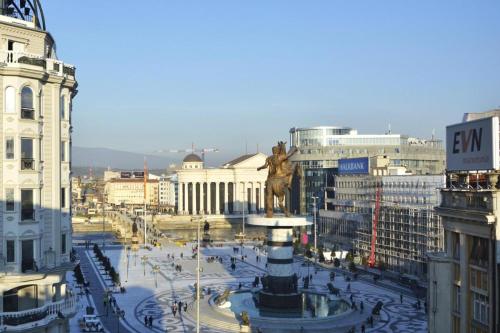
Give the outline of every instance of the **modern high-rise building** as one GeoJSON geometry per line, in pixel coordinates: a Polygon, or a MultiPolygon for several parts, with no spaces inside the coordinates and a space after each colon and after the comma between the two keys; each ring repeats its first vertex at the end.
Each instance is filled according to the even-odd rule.
{"type": "Polygon", "coordinates": [[[434,333],[448,332],[457,333],[500,333],[500,199],[499,126],[500,109],[482,113],[465,114],[463,123],[447,127],[447,187],[441,190],[442,202],[436,212],[441,216],[444,230],[445,245],[444,252],[429,253],[429,283],[428,287],[429,321],[429,332],[434,333]]]}
{"type": "Polygon", "coordinates": [[[442,141],[434,138],[428,139],[413,138],[406,135],[388,133],[371,135],[358,134],[357,130],[347,127],[322,126],[306,128],[290,128],[290,145],[299,148],[299,153],[291,157],[291,161],[301,165],[303,177],[293,185],[292,198],[290,199],[291,211],[305,214],[312,212],[313,196],[318,197],[318,207],[325,207],[325,190],[333,180],[339,159],[361,157],[386,155],[391,161],[391,166],[404,166],[410,172],[417,175],[434,174],[440,174],[444,172],[444,152],[442,141]]]}
{"type": "Polygon", "coordinates": [[[74,267],[71,261],[72,230],[71,223],[71,188],[70,183],[71,161],[71,102],[76,93],[75,67],[57,59],[55,40],[46,29],[41,5],[38,0],[16,1],[1,0],[0,5],[0,99],[1,103],[0,122],[0,199],[0,330],[11,332],[68,332],[68,318],[76,313],[76,299],[66,283],[66,272],[74,267]]]}

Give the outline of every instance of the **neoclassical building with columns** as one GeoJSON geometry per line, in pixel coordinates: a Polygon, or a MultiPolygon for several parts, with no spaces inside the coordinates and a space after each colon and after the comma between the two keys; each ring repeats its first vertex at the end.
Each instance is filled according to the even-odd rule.
{"type": "Polygon", "coordinates": [[[184,158],[181,169],[177,171],[178,179],[178,215],[195,215],[204,213],[208,215],[231,214],[241,214],[244,210],[246,214],[264,212],[265,193],[265,183],[267,176],[267,170],[257,171],[257,167],[262,166],[265,162],[267,155],[260,153],[244,155],[224,164],[217,168],[205,168],[202,159],[194,154],[189,154],[184,158]]]}

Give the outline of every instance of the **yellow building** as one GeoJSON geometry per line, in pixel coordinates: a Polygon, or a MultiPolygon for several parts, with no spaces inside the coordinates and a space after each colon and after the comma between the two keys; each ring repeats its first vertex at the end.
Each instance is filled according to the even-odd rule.
{"type": "MultiPolygon", "coordinates": [[[[142,207],[144,204],[145,193],[144,192],[144,186],[145,182],[144,179],[138,178],[131,178],[123,179],[117,178],[107,181],[105,187],[105,192],[107,196],[107,203],[117,206],[136,207],[142,207]]],[[[159,181],[156,179],[148,179],[146,183],[146,205],[153,208],[158,208],[159,192],[159,181]]]]}

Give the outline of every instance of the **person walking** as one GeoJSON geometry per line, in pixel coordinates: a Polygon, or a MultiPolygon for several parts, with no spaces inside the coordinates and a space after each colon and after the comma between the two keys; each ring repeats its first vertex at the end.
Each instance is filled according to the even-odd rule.
{"type": "Polygon", "coordinates": [[[148,317],[146,314],[144,317],[144,324],[147,328],[148,324],[148,317]]]}
{"type": "Polygon", "coordinates": [[[404,294],[400,293],[400,302],[402,305],[403,301],[403,295],[404,294]]]}
{"type": "Polygon", "coordinates": [[[149,318],[149,327],[152,328],[153,328],[153,319],[152,314],[149,318]]]}
{"type": "Polygon", "coordinates": [[[362,324],[361,329],[361,333],[365,333],[366,329],[364,324],[362,324]]]}
{"type": "Polygon", "coordinates": [[[363,313],[364,308],[364,304],[362,300],[360,303],[360,312],[363,313]]]}
{"type": "Polygon", "coordinates": [[[105,311],[105,315],[108,316],[108,299],[107,295],[104,295],[103,298],[103,304],[105,311]]]}

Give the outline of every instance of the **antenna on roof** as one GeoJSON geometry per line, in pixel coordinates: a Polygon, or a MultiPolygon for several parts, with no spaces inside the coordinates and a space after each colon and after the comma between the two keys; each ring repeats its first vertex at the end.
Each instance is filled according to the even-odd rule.
{"type": "Polygon", "coordinates": [[[245,143],[245,154],[248,154],[248,144],[246,140],[245,143]]]}
{"type": "Polygon", "coordinates": [[[391,125],[389,122],[388,127],[388,133],[386,134],[391,134],[391,125]]]}

